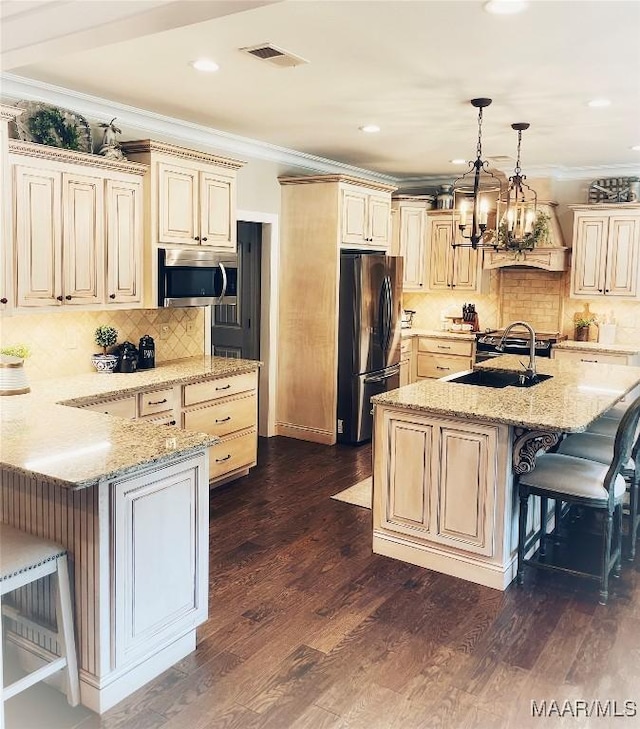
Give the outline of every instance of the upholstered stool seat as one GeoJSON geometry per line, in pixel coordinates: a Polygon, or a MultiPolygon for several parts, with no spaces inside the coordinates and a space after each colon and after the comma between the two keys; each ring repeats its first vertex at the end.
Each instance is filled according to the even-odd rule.
{"type": "Polygon", "coordinates": [[[604,417],[605,416],[599,418],[589,425],[586,432],[595,433],[613,438],[616,434],[620,421],[614,418],[604,417]]]}
{"type": "MultiPolygon", "coordinates": [[[[590,460],[609,465],[613,457],[614,449],[614,438],[603,434],[591,432],[583,432],[570,435],[562,441],[556,452],[561,454],[590,460]]],[[[635,465],[631,458],[623,466],[624,470],[633,470],[635,465]]]]}
{"type": "Polygon", "coordinates": [[[57,632],[35,624],[32,618],[23,615],[17,610],[8,605],[2,604],[2,615],[20,624],[50,637],[59,644],[61,655],[38,669],[5,687],[2,678],[2,641],[0,641],[0,727],[4,726],[4,702],[37,682],[62,669],[66,669],[67,679],[67,700],[73,707],[79,703],[79,684],[74,636],[73,615],[67,563],[66,550],[56,543],[36,537],[6,524],[0,523],[0,595],[4,595],[48,575],[57,575],[56,606],[57,632]]]}

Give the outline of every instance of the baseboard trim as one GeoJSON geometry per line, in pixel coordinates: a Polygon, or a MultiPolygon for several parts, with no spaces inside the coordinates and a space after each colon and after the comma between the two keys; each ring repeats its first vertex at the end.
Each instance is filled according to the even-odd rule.
{"type": "Polygon", "coordinates": [[[329,431],[290,424],[276,422],[276,434],[281,436],[290,437],[296,439],[328,445],[333,445],[337,442],[335,433],[329,431]]]}

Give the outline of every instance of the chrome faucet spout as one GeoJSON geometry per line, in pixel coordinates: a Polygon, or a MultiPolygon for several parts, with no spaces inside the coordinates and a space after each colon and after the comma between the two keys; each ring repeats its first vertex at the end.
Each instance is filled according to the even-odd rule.
{"type": "Polygon", "coordinates": [[[504,331],[500,340],[496,348],[499,351],[504,351],[504,343],[507,336],[512,329],[519,326],[528,329],[530,336],[530,343],[529,362],[524,375],[528,379],[532,379],[536,377],[535,349],[536,337],[534,329],[529,323],[522,321],[516,321],[509,324],[504,331]]]}

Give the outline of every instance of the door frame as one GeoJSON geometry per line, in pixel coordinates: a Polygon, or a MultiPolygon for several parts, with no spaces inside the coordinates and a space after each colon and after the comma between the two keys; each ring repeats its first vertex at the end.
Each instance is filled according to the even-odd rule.
{"type": "MultiPolygon", "coordinates": [[[[276,419],[277,355],[278,307],[279,296],[278,277],[280,252],[279,247],[279,214],[256,211],[237,210],[236,222],[252,222],[262,224],[261,258],[260,351],[260,359],[262,366],[259,371],[259,413],[258,432],[260,436],[271,437],[276,435],[275,423],[276,419]]],[[[205,307],[205,352],[211,353],[211,307],[205,307]]]]}

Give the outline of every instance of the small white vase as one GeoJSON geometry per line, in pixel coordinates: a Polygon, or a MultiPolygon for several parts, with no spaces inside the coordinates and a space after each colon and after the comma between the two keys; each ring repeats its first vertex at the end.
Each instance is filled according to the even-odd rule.
{"type": "Polygon", "coordinates": [[[92,354],[92,364],[99,373],[111,373],[115,370],[118,360],[118,356],[110,354],[92,354]]]}

